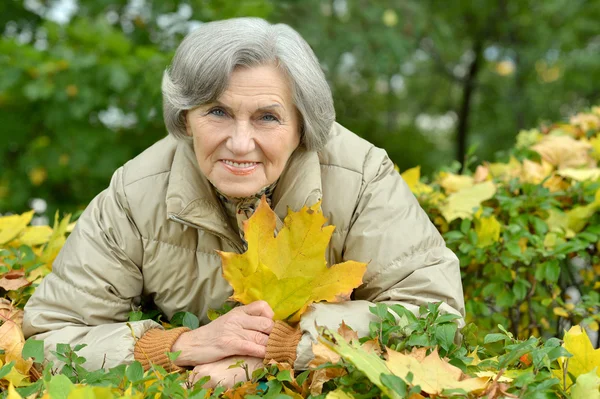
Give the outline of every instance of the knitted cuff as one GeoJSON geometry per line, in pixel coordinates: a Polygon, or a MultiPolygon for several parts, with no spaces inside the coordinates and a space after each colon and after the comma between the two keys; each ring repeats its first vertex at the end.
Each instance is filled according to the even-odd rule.
{"type": "Polygon", "coordinates": [[[173,345],[180,335],[190,330],[189,328],[183,327],[168,330],[164,330],[156,328],[151,329],[144,334],[137,342],[134,349],[134,358],[142,364],[144,370],[149,370],[151,364],[159,365],[169,372],[174,371],[179,372],[185,370],[177,366],[170,361],[166,353],[171,351],[173,345]]]}
{"type": "Polygon", "coordinates": [[[293,366],[297,356],[296,352],[298,344],[302,336],[302,333],[299,327],[294,328],[282,321],[276,321],[271,332],[267,343],[264,363],[267,364],[271,359],[281,363],[286,362],[293,366]]]}

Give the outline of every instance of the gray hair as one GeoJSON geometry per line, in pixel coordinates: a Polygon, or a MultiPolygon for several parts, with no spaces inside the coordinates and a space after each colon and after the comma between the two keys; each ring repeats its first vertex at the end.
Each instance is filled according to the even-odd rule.
{"type": "Polygon", "coordinates": [[[271,24],[259,18],[237,18],[227,20],[205,23],[185,37],[177,49],[171,65],[163,74],[162,87],[164,120],[168,132],[178,138],[186,137],[185,111],[216,100],[226,88],[231,74],[237,66],[252,67],[274,62],[284,71],[289,78],[294,103],[301,116],[301,143],[309,152],[321,149],[327,141],[331,127],[335,118],[335,112],[331,92],[317,58],[306,41],[292,28],[284,24],[271,24]]]}

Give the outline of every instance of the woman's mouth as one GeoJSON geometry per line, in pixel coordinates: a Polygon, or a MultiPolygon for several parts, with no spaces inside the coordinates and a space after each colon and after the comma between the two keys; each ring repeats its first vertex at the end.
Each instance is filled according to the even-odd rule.
{"type": "Polygon", "coordinates": [[[235,161],[223,159],[221,162],[225,169],[231,173],[235,175],[247,175],[252,173],[256,169],[259,164],[258,162],[242,161],[235,161]]]}

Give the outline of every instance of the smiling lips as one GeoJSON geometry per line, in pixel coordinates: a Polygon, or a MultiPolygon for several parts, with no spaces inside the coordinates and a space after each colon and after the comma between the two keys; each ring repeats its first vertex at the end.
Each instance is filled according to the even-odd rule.
{"type": "Polygon", "coordinates": [[[225,169],[231,173],[235,175],[248,175],[254,172],[254,171],[260,163],[256,162],[243,161],[237,162],[235,161],[224,159],[221,162],[225,169]]]}

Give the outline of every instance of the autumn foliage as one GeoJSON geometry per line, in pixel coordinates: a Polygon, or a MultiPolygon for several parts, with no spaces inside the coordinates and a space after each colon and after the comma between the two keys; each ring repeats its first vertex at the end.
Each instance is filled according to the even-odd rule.
{"type": "MultiPolygon", "coordinates": [[[[470,156],[461,175],[456,167],[443,169],[429,180],[421,178],[418,167],[401,174],[461,262],[467,309],[466,324],[458,341],[456,315],[440,314],[437,304],[422,306],[418,316],[399,305],[378,304],[370,309],[377,320],[369,325],[370,335],[361,338],[345,323],[337,331],[322,330],[309,371],[296,371],[286,363],[272,363],[259,370],[246,370],[250,379],[231,388],[203,389],[206,378],[191,387],[185,374],[168,373],[157,365],[145,373],[138,362],[108,370],[87,370],[77,348],[59,344],[53,354],[61,363],[52,363],[45,357],[41,341],[25,340],[21,328],[23,307],[39,283],[52,269],[52,263],[74,225],[68,216],[55,219],[54,227],[29,225],[34,212],[0,217],[0,385],[3,397],[84,398],[231,398],[254,397],[287,398],[474,398],[545,398],[598,399],[600,395],[600,350],[595,348],[587,333],[597,331],[600,320],[600,220],[597,212],[600,207],[600,107],[577,115],[569,121],[519,133],[515,148],[496,161],[479,163],[470,156]]],[[[296,322],[312,302],[346,300],[353,289],[360,284],[367,265],[353,262],[327,266],[324,255],[333,230],[320,211],[320,204],[289,212],[280,231],[276,232],[276,216],[264,201],[244,228],[249,250],[244,254],[222,253],[224,275],[234,289],[233,299],[245,304],[262,298],[271,304],[278,319],[296,322]]],[[[131,312],[131,320],[154,317],[168,328],[180,325],[197,326],[197,314],[176,315],[168,322],[155,312],[131,312]]],[[[212,311],[214,318],[230,308],[212,311]]]]}

